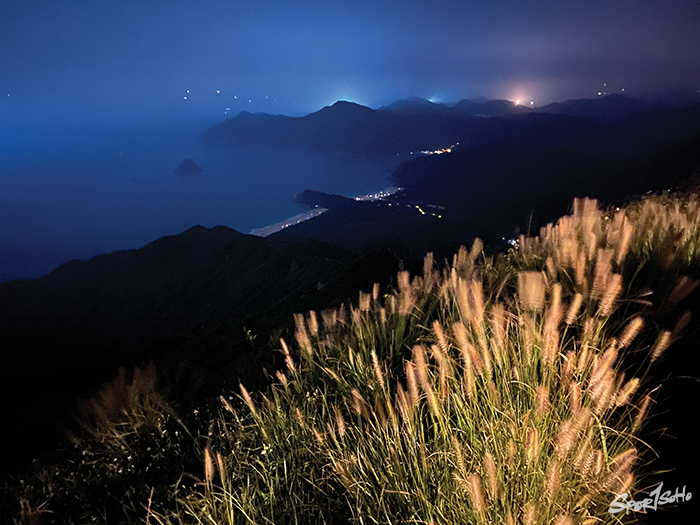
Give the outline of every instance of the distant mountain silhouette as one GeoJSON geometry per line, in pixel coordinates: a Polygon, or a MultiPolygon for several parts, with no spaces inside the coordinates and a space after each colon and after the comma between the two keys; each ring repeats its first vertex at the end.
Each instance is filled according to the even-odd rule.
{"type": "Polygon", "coordinates": [[[513,102],[506,100],[487,100],[483,101],[463,100],[454,105],[454,109],[464,114],[473,116],[488,117],[527,114],[532,110],[524,105],[517,105],[513,102]]]}
{"type": "Polygon", "coordinates": [[[584,119],[602,122],[614,121],[633,114],[651,110],[659,106],[648,102],[618,94],[611,94],[594,99],[588,99],[568,100],[564,102],[551,103],[535,110],[542,113],[561,114],[584,119]]]}
{"type": "Polygon", "coordinates": [[[243,113],[210,128],[200,136],[205,143],[235,146],[250,145],[287,148],[296,147],[324,153],[332,152],[369,157],[383,157],[400,155],[427,148],[440,148],[451,144],[455,137],[466,136],[473,132],[470,117],[450,113],[440,114],[391,109],[374,110],[351,102],[341,101],[306,116],[295,118],[262,114],[243,113]]]}
{"type": "Polygon", "coordinates": [[[385,106],[379,108],[379,111],[390,111],[417,114],[447,112],[451,111],[451,107],[443,104],[437,103],[418,97],[413,96],[395,102],[389,105],[385,106]]]}
{"type": "Polygon", "coordinates": [[[185,158],[182,162],[177,168],[173,169],[173,172],[179,175],[195,175],[200,174],[202,170],[196,163],[196,162],[189,158],[185,158]]]}
{"type": "Polygon", "coordinates": [[[565,122],[569,128],[579,127],[584,134],[591,123],[607,123],[650,113],[657,109],[655,105],[621,95],[609,95],[604,97],[568,101],[534,109],[505,100],[463,100],[452,106],[434,103],[417,97],[412,97],[375,110],[351,102],[341,101],[303,117],[291,117],[243,112],[206,130],[201,136],[202,141],[212,144],[235,146],[253,145],[274,148],[302,148],[320,152],[332,152],[370,157],[383,157],[412,154],[419,151],[441,149],[459,143],[461,147],[472,147],[489,142],[499,142],[511,129],[534,125],[539,130],[554,129],[564,121],[548,120],[555,117],[575,119],[565,122]]]}

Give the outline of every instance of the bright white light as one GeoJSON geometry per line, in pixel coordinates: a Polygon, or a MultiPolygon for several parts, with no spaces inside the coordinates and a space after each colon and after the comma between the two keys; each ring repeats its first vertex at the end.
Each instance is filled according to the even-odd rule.
{"type": "Polygon", "coordinates": [[[522,101],[520,98],[519,98],[515,100],[515,105],[520,105],[522,101]]]}

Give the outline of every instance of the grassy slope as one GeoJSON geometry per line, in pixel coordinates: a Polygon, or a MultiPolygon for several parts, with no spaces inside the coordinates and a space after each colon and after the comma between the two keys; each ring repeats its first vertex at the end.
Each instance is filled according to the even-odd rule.
{"type": "MultiPolygon", "coordinates": [[[[222,403],[177,418],[154,390],[152,371],[120,378],[84,409],[82,433],[68,457],[74,461],[43,469],[22,488],[15,484],[5,493],[27,497],[27,510],[46,500],[59,514],[43,518],[104,514],[162,523],[228,523],[337,523],[349,520],[377,523],[433,522],[438,523],[582,523],[613,522],[621,516],[606,512],[613,496],[630,487],[643,495],[662,480],[669,489],[692,483],[697,456],[692,450],[685,400],[695,395],[698,370],[694,323],[687,323],[698,310],[700,200],[694,194],[648,198],[617,213],[603,214],[589,201],[577,201],[572,214],[532,239],[522,238],[518,249],[496,258],[483,255],[478,244],[456,255],[451,266],[438,271],[429,258],[421,276],[399,273],[396,289],[373,288],[351,306],[296,317],[296,344],[281,345],[286,363],[267,395],[223,396],[222,403]],[[107,483],[112,499],[94,491],[107,483]],[[667,425],[674,441],[655,432],[667,425]]],[[[697,514],[693,500],[647,516],[662,521],[697,514]]]]}

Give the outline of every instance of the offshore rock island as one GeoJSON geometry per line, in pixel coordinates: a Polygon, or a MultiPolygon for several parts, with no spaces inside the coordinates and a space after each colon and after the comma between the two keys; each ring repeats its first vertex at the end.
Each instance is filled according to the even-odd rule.
{"type": "Polygon", "coordinates": [[[195,161],[189,158],[185,158],[180,165],[176,168],[172,170],[174,174],[181,175],[197,175],[202,172],[202,170],[195,161]]]}

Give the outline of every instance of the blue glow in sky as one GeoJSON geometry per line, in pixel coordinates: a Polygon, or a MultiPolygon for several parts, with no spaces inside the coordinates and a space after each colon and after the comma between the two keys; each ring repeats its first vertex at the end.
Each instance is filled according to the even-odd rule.
{"type": "Polygon", "coordinates": [[[3,3],[0,32],[0,111],[25,121],[62,120],[70,121],[218,117],[244,110],[301,115],[343,98],[375,107],[412,95],[453,101],[473,97],[534,99],[540,104],[570,98],[594,96],[605,81],[614,91],[624,87],[630,95],[667,88],[700,89],[700,2],[693,0],[638,0],[573,2],[496,0],[490,1],[296,1],[70,0],[12,0],[3,3]]]}

